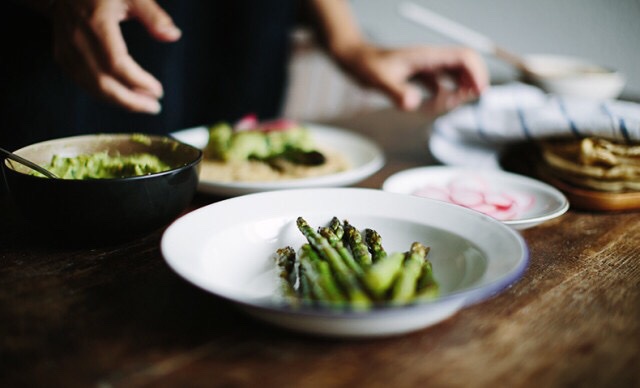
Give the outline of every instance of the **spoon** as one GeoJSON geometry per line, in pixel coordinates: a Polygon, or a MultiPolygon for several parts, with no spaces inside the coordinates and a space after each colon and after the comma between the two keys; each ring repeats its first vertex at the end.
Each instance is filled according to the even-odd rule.
{"type": "Polygon", "coordinates": [[[492,55],[512,65],[525,76],[534,77],[539,76],[535,70],[528,66],[524,59],[518,55],[498,45],[490,38],[480,33],[449,19],[415,3],[406,1],[399,4],[398,9],[399,14],[405,18],[473,48],[482,53],[492,55]]]}
{"type": "Polygon", "coordinates": [[[491,55],[513,66],[518,72],[522,81],[539,87],[546,92],[555,94],[603,99],[616,99],[624,88],[625,82],[624,75],[615,70],[598,65],[582,59],[558,55],[535,55],[519,56],[495,43],[491,38],[447,18],[411,1],[403,1],[398,6],[398,13],[404,18],[459,42],[474,49],[482,54],[491,55]]]}
{"type": "Polygon", "coordinates": [[[8,158],[19,163],[24,165],[36,171],[49,178],[58,178],[57,176],[46,169],[31,161],[21,157],[13,153],[2,148],[0,148],[0,152],[8,158]]]}

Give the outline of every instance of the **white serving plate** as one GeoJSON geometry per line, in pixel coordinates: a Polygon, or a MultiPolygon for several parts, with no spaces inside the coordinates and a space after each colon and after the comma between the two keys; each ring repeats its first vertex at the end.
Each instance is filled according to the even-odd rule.
{"type": "Polygon", "coordinates": [[[427,166],[405,170],[394,174],[385,180],[382,187],[385,191],[404,194],[408,194],[455,203],[465,207],[465,200],[469,201],[467,206],[494,216],[506,225],[519,230],[529,228],[562,215],[569,209],[569,202],[562,192],[545,183],[522,175],[496,170],[492,170],[443,166],[427,166]],[[485,198],[495,203],[506,198],[514,202],[508,203],[501,209],[495,209],[484,202],[485,198]],[[477,197],[484,201],[476,207],[474,202],[477,197]],[[455,199],[458,194],[463,198],[455,199]],[[472,194],[470,200],[468,194],[472,194]]]}
{"type": "MultiPolygon", "coordinates": [[[[342,154],[347,158],[352,167],[346,171],[322,176],[299,179],[285,180],[266,182],[223,182],[211,180],[201,179],[198,188],[199,192],[227,196],[232,196],[267,191],[298,188],[331,187],[348,186],[359,182],[372,175],[384,166],[385,160],[383,150],[371,140],[359,134],[343,129],[315,124],[305,124],[310,130],[319,147],[329,149],[342,154]]],[[[202,149],[206,146],[208,139],[208,131],[206,127],[197,127],[171,133],[171,136],[183,142],[202,149]]]]}
{"type": "Polygon", "coordinates": [[[434,200],[364,188],[312,188],[256,193],[220,201],[186,214],[169,226],[162,237],[161,251],[167,263],[174,271],[192,284],[234,303],[243,311],[267,322],[296,331],[325,336],[350,337],[374,337],[396,335],[428,327],[453,315],[462,308],[489,298],[518,280],[523,274],[528,263],[528,247],[519,233],[494,219],[469,209],[434,200]],[[293,308],[276,302],[277,276],[272,256],[276,249],[289,245],[298,248],[306,241],[295,225],[295,221],[300,215],[315,227],[327,223],[334,216],[347,220],[360,229],[371,227],[380,232],[386,251],[404,251],[416,240],[431,247],[429,257],[441,289],[441,296],[433,301],[399,307],[379,307],[365,312],[336,310],[308,307],[293,308]]]}
{"type": "Polygon", "coordinates": [[[446,165],[460,167],[472,167],[477,169],[490,170],[501,170],[499,158],[504,146],[500,144],[496,144],[482,143],[470,141],[461,136],[455,126],[448,119],[442,119],[437,121],[427,141],[429,151],[434,158],[439,162],[446,165]]]}

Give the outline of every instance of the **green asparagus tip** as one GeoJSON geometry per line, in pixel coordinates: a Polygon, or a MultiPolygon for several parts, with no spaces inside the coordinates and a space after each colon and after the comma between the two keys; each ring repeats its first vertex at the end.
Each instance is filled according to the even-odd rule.
{"type": "Polygon", "coordinates": [[[428,251],[427,247],[422,244],[419,242],[413,242],[411,246],[410,251],[412,254],[417,254],[422,257],[425,257],[428,251]]]}

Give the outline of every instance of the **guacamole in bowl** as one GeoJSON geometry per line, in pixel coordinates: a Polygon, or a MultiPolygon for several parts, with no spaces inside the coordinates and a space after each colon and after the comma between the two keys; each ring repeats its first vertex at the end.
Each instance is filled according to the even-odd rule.
{"type": "Polygon", "coordinates": [[[79,243],[83,241],[109,241],[135,238],[165,226],[186,210],[196,192],[199,168],[203,152],[199,149],[165,136],[130,134],[96,134],[63,138],[37,143],[13,152],[48,168],[61,179],[47,178],[20,164],[7,159],[2,163],[10,196],[29,226],[42,230],[51,238],[79,243]]]}
{"type": "MultiPolygon", "coordinates": [[[[92,154],[84,154],[72,157],[67,157],[56,155],[52,157],[51,162],[43,167],[54,174],[59,178],[66,179],[105,179],[122,178],[145,175],[169,170],[171,167],[155,155],[147,153],[141,153],[129,155],[122,155],[118,154],[113,156],[106,152],[100,152],[92,154]]],[[[31,174],[38,176],[43,175],[35,171],[31,174]]]]}

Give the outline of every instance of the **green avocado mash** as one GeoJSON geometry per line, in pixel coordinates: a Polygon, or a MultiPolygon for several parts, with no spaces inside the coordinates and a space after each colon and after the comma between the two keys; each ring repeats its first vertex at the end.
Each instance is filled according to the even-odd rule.
{"type": "MultiPolygon", "coordinates": [[[[145,153],[135,154],[123,156],[124,155],[111,156],[106,152],[100,152],[88,155],[80,155],[73,157],[63,157],[58,155],[54,155],[49,165],[43,166],[60,178],[65,179],[99,179],[120,178],[144,175],[165,171],[170,169],[171,167],[153,155],[145,153]]],[[[37,172],[32,175],[42,175],[37,172]]]]}

